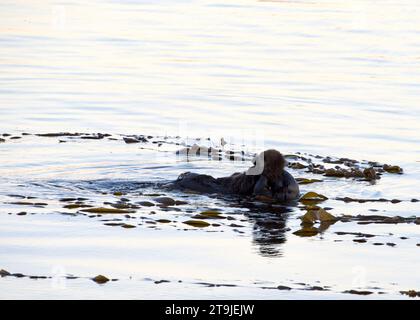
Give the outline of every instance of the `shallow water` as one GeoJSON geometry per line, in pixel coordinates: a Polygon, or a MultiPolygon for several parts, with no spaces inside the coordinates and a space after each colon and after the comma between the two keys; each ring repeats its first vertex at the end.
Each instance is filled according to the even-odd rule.
{"type": "MultiPolygon", "coordinates": [[[[172,140],[182,144],[200,143],[218,145],[221,136],[230,143],[225,147],[252,153],[272,146],[286,153],[303,152],[395,164],[404,168],[404,175],[384,174],[376,184],[349,179],[323,178],[324,182],[301,186],[302,192],[315,191],[331,198],[321,205],[335,215],[379,214],[389,216],[419,216],[419,204],[408,200],[420,197],[419,85],[420,81],[420,5],[414,1],[316,1],[237,1],[233,4],[210,1],[94,1],[87,5],[82,2],[7,2],[0,11],[0,133],[86,132],[112,133],[117,140],[87,140],[36,137],[32,135],[0,143],[0,269],[27,275],[49,276],[53,279],[0,278],[0,298],[367,298],[400,299],[399,290],[420,289],[419,261],[420,226],[413,224],[360,224],[338,222],[319,235],[303,238],[292,234],[300,228],[302,210],[295,206],[282,209],[282,214],[271,209],[245,208],[224,199],[179,193],[165,194],[190,202],[174,211],[142,207],[130,218],[115,216],[90,217],[63,208],[62,197],[84,197],[90,205],[99,206],[122,198],[112,194],[121,190],[132,203],[154,198],[143,194],[163,191],[142,183],[168,182],[187,170],[220,176],[247,169],[249,161],[216,161],[201,157],[175,157],[175,144],[125,144],[118,134],[140,134],[181,138],[172,140]],[[220,208],[224,216],[236,219],[218,221],[220,227],[194,228],[182,223],[207,208],[220,208]],[[347,197],[370,199],[401,199],[401,203],[345,203],[334,198],[347,197]],[[339,231],[375,234],[367,243],[353,243],[354,235],[338,236],[339,231]],[[132,229],[104,225],[104,219],[119,219],[137,226],[132,229]],[[119,280],[99,286],[89,279],[99,274],[119,280]],[[340,293],[351,289],[375,292],[367,297],[340,293]],[[19,201],[47,203],[38,207],[10,204],[19,201]],[[329,291],[304,290],[312,286],[329,286],[329,291]],[[262,288],[281,285],[293,288],[289,291],[262,288]],[[78,279],[65,279],[66,274],[77,275],[78,279]],[[37,198],[20,200],[9,195],[37,198]],[[160,219],[169,219],[172,223],[155,223],[160,219]],[[232,222],[243,227],[229,227],[232,222]]],[[[290,170],[295,177],[313,177],[301,170],[290,170]]]]}

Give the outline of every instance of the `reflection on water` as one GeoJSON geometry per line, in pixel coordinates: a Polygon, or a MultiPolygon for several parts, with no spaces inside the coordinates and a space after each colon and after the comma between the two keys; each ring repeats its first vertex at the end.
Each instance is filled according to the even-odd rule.
{"type": "Polygon", "coordinates": [[[255,214],[254,212],[246,214],[252,224],[253,232],[252,230],[253,244],[257,246],[260,254],[265,257],[278,257],[282,256],[282,246],[286,241],[286,231],[289,231],[286,224],[288,216],[287,213],[293,211],[289,208],[285,207],[281,207],[273,212],[267,212],[267,211],[255,214]]]}
{"type": "MultiPolygon", "coordinates": [[[[141,293],[128,293],[141,281],[152,279],[158,283],[149,296],[168,298],[169,294],[159,280],[184,283],[184,297],[212,297],[208,289],[220,283],[217,292],[228,297],[264,297],[265,286],[275,291],[271,297],[281,297],[283,293],[276,289],[279,285],[293,288],[291,297],[302,296],[301,292],[319,281],[322,286],[329,286],[330,297],[337,297],[350,288],[376,288],[394,294],[418,281],[417,264],[418,225],[412,222],[396,224],[361,224],[354,222],[315,225],[311,234],[301,237],[298,232],[302,228],[300,216],[306,211],[300,202],[283,205],[255,202],[250,199],[208,196],[164,189],[160,187],[187,170],[219,177],[246,170],[252,161],[231,161],[229,156],[214,160],[206,156],[176,155],[175,151],[185,144],[185,137],[168,139],[159,148],[151,137],[149,142],[128,144],[118,135],[103,139],[90,139],[19,135],[20,139],[6,138],[1,147],[0,219],[1,256],[2,268],[27,275],[48,276],[52,267],[58,267],[86,281],[78,284],[82,288],[92,288],[90,278],[100,273],[128,282],[125,296],[142,297],[141,293]],[[365,283],[356,286],[350,281],[352,270],[360,265],[370,271],[365,283]],[[157,200],[160,195],[181,201],[179,205],[159,206],[157,200]],[[124,210],[119,212],[85,211],[94,208],[102,208],[124,210]],[[241,289],[229,292],[231,285],[241,289]],[[201,291],[195,287],[206,282],[201,291]],[[397,269],[405,272],[388,273],[397,269]],[[335,263],[325,264],[333,258],[335,263]],[[388,259],[392,252],[394,259],[388,259]]],[[[406,173],[402,175],[386,173],[374,184],[364,180],[329,177],[308,172],[304,169],[289,169],[296,178],[320,178],[320,182],[301,186],[301,192],[316,191],[329,197],[321,205],[335,215],[373,215],[410,217],[418,215],[418,203],[410,200],[419,197],[415,167],[405,167],[406,173]],[[384,202],[361,203],[340,201],[342,197],[402,200],[394,203],[384,202]]],[[[33,289],[24,297],[38,297],[46,284],[38,281],[27,285],[33,289]]],[[[9,296],[16,296],[17,285],[7,279],[9,296]]],[[[74,289],[65,292],[68,297],[78,297],[78,290],[74,289]]],[[[56,297],[62,296],[53,290],[47,296],[56,297]]],[[[111,289],[106,297],[114,296],[111,289]]],[[[93,291],[85,297],[96,296],[93,291]]],[[[228,143],[226,147],[239,148],[228,143]]]]}

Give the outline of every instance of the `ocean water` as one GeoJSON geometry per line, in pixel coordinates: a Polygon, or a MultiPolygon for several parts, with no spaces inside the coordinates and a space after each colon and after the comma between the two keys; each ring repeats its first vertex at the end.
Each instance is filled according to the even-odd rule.
{"type": "MultiPolygon", "coordinates": [[[[376,184],[332,177],[316,184],[302,186],[302,192],[315,191],[326,195],[333,214],[381,214],[389,216],[419,216],[419,205],[409,199],[420,199],[420,4],[415,0],[391,1],[266,1],[248,0],[226,1],[201,0],[165,1],[26,1],[3,1],[0,12],[0,132],[22,137],[0,143],[0,269],[27,275],[48,275],[52,279],[0,278],[0,298],[350,298],[403,298],[398,291],[420,288],[418,271],[420,234],[418,224],[362,225],[338,222],[317,236],[301,238],[292,233],[299,229],[301,210],[293,205],[283,214],[255,213],[219,199],[176,193],[169,196],[190,202],[182,212],[142,208],[131,217],[138,228],[127,229],[102,225],[104,217],[88,217],[63,208],[62,197],[86,197],[92,206],[119,200],[114,191],[122,191],[131,202],[151,199],[144,194],[161,193],[152,187],[142,188],[137,183],[170,181],[187,170],[220,176],[247,169],[249,161],[216,161],[201,157],[190,159],[175,156],[176,149],[195,143],[219,146],[222,136],[228,143],[226,147],[251,153],[274,147],[287,154],[302,153],[377,161],[402,166],[404,175],[385,174],[376,184]],[[235,219],[236,229],[225,222],[219,227],[201,228],[186,227],[181,223],[200,211],[216,207],[235,219]],[[37,137],[36,133],[63,132],[111,133],[117,140],[86,140],[37,137]],[[124,144],[120,134],[141,134],[181,144],[124,144]],[[377,237],[364,245],[336,235],[337,231],[374,233],[377,237]],[[333,199],[343,197],[405,200],[400,203],[344,203],[333,199]],[[33,197],[47,206],[22,208],[11,195],[33,197]],[[100,286],[88,279],[100,273],[119,280],[100,286]],[[341,293],[350,289],[375,291],[367,297],[341,293]],[[159,218],[172,220],[170,224],[137,224],[138,220],[153,221],[159,218]],[[327,286],[328,291],[305,290],[311,286],[327,286]],[[292,290],[263,289],[280,285],[290,286],[292,290]],[[70,273],[79,279],[64,279],[70,273]],[[25,210],[27,215],[15,215],[25,210]],[[374,246],[375,241],[386,245],[374,246]]],[[[290,170],[297,177],[311,176],[299,170],[290,170]]]]}

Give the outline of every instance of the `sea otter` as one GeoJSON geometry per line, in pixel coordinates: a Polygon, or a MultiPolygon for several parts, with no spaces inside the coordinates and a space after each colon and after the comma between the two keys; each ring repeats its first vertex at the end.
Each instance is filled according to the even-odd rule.
{"type": "Polygon", "coordinates": [[[187,172],[180,175],[177,180],[165,186],[170,189],[188,190],[206,194],[226,194],[248,196],[264,196],[272,198],[279,201],[288,201],[297,199],[299,196],[299,187],[296,181],[291,174],[284,170],[286,162],[282,154],[276,150],[270,149],[259,154],[254,160],[254,165],[245,172],[241,173],[235,173],[231,176],[219,178],[215,178],[209,175],[187,172]]]}

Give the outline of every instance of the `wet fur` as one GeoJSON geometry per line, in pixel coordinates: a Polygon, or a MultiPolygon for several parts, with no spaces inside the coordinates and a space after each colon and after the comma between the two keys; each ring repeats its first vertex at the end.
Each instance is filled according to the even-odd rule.
{"type": "MultiPolygon", "coordinates": [[[[267,180],[267,185],[274,186],[281,177],[285,164],[285,160],[281,153],[276,150],[270,149],[259,154],[254,160],[254,166],[249,169],[254,169],[259,161],[264,164],[262,174],[267,180]]],[[[228,189],[230,193],[245,195],[252,195],[254,192],[255,186],[260,178],[260,175],[256,175],[246,174],[251,171],[249,170],[244,173],[236,173],[229,177],[221,178],[217,179],[228,189]]]]}
{"type": "Polygon", "coordinates": [[[286,162],[282,154],[276,150],[270,149],[263,152],[258,155],[257,159],[254,160],[254,166],[258,160],[259,160],[264,162],[264,166],[263,170],[262,175],[267,178],[269,184],[275,184],[281,177],[283,171],[285,167],[286,162]]]}
{"type": "Polygon", "coordinates": [[[293,177],[288,173],[284,169],[286,162],[282,154],[276,150],[270,149],[259,154],[254,160],[254,166],[242,173],[235,173],[228,177],[217,178],[207,175],[188,172],[183,174],[173,183],[169,185],[170,189],[177,189],[194,191],[202,193],[224,193],[248,196],[255,195],[267,195],[279,200],[290,200],[296,198],[296,188],[298,194],[299,190],[297,184],[293,177]],[[260,164],[264,164],[260,171],[257,170],[260,164]]]}

